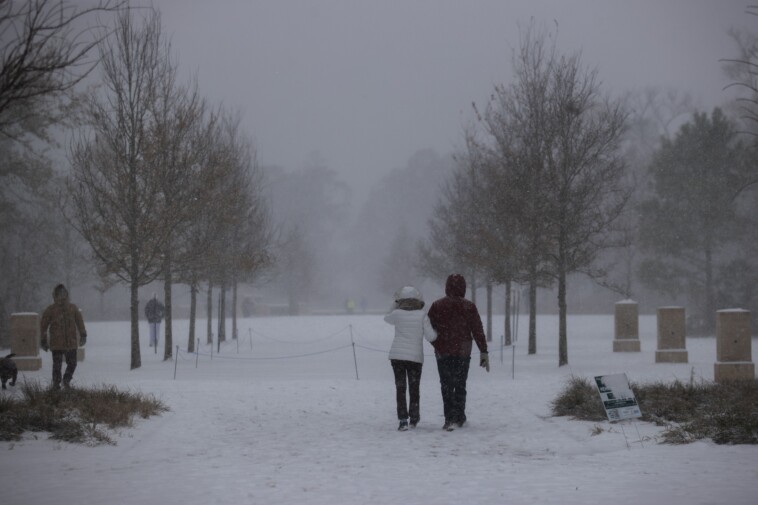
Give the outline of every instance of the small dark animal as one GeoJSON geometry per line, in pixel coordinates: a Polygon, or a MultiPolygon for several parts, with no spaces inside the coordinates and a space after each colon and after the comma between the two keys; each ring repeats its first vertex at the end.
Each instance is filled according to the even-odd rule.
{"type": "Polygon", "coordinates": [[[11,359],[15,356],[14,352],[0,359],[0,379],[2,383],[2,389],[7,389],[6,384],[10,379],[10,386],[15,386],[18,372],[16,363],[11,359]]]}

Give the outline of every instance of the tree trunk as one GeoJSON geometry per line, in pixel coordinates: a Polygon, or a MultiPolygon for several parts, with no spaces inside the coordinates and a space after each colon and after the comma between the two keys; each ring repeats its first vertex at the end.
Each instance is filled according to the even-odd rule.
{"type": "Polygon", "coordinates": [[[207,344],[212,346],[213,342],[212,321],[212,309],[213,305],[212,296],[212,284],[209,280],[207,294],[207,311],[206,309],[207,317],[207,344]]]}
{"type": "Polygon", "coordinates": [[[505,313],[504,336],[504,345],[508,346],[512,344],[511,324],[511,316],[512,294],[511,290],[512,282],[508,279],[505,284],[505,313]]]}
{"type": "Polygon", "coordinates": [[[558,294],[559,316],[559,367],[568,364],[567,343],[567,304],[566,299],[567,295],[566,284],[566,275],[565,268],[562,264],[559,268],[558,277],[558,294]]]}
{"type": "Polygon", "coordinates": [[[486,285],[487,307],[487,331],[486,335],[488,343],[492,341],[492,300],[493,288],[492,283],[488,281],[486,285]]]}
{"type": "Polygon", "coordinates": [[[237,304],[238,288],[238,284],[236,278],[233,280],[232,293],[232,305],[231,309],[232,325],[232,339],[236,340],[238,338],[237,315],[237,304]]]}
{"type": "Polygon", "coordinates": [[[226,314],[225,305],[226,297],[225,299],[226,289],[226,285],[223,281],[220,286],[219,293],[218,310],[217,308],[218,331],[217,342],[220,343],[226,341],[225,334],[225,320],[226,314]]]}
{"type": "Polygon", "coordinates": [[[537,304],[537,286],[536,269],[532,268],[530,273],[529,286],[529,327],[528,350],[528,354],[536,354],[537,350],[536,322],[537,304]]]}
{"type": "MultiPolygon", "coordinates": [[[[132,222],[129,226],[129,247],[130,263],[129,268],[130,290],[131,334],[131,358],[130,369],[135,369],[141,367],[141,360],[139,336],[139,299],[138,295],[139,283],[139,268],[140,242],[134,222],[136,216],[139,212],[137,185],[137,168],[133,158],[129,165],[128,195],[129,203],[128,214],[132,222]]],[[[129,154],[133,157],[136,152],[134,139],[130,137],[129,154]]]]}
{"type": "Polygon", "coordinates": [[[164,295],[165,317],[165,330],[164,361],[171,360],[173,343],[172,332],[172,270],[171,245],[170,242],[164,253],[164,295]]]}
{"type": "Polygon", "coordinates": [[[187,349],[189,353],[195,352],[195,325],[196,319],[197,297],[197,283],[193,280],[190,285],[190,292],[191,298],[190,303],[189,326],[188,344],[187,349]]]}
{"type": "MultiPolygon", "coordinates": [[[[141,361],[139,335],[139,312],[138,285],[136,281],[137,275],[135,271],[132,278],[134,279],[130,284],[130,304],[131,326],[131,358],[130,369],[132,370],[141,367],[141,361]]],[[[133,259],[133,267],[136,262],[133,259]]]]}

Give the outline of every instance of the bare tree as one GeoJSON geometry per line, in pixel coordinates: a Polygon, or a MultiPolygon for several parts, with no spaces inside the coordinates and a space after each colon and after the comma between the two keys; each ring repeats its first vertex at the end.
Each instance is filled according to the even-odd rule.
{"type": "Polygon", "coordinates": [[[514,250],[509,256],[512,260],[508,276],[526,282],[529,287],[529,308],[528,353],[537,353],[537,289],[550,285],[547,221],[545,215],[547,202],[546,169],[545,163],[548,141],[545,128],[549,112],[549,92],[547,78],[556,58],[555,46],[548,46],[546,34],[537,32],[535,26],[530,26],[524,36],[520,47],[513,57],[515,80],[511,85],[496,85],[490,99],[481,111],[473,105],[485,136],[478,141],[477,148],[485,151],[488,166],[486,187],[493,199],[491,221],[503,222],[501,227],[508,236],[504,238],[514,250]]]}
{"type": "Polygon", "coordinates": [[[199,97],[196,82],[184,87],[177,82],[177,66],[169,61],[159,76],[155,99],[151,102],[153,119],[145,149],[145,162],[155,170],[160,192],[160,212],[167,235],[163,252],[162,275],[164,282],[164,302],[166,310],[164,348],[164,360],[170,360],[173,355],[173,328],[172,293],[176,236],[182,227],[186,227],[208,202],[202,194],[205,189],[197,184],[199,167],[208,149],[209,133],[213,120],[205,121],[206,103],[199,97]]]}
{"type": "MultiPolygon", "coordinates": [[[[746,133],[753,136],[758,136],[758,38],[755,34],[733,29],[730,34],[737,44],[739,54],[737,58],[723,59],[727,75],[734,81],[726,88],[733,88],[742,94],[735,99],[739,105],[740,117],[745,123],[745,130],[741,133],[746,133]]],[[[758,177],[753,177],[743,182],[742,186],[736,189],[734,196],[735,200],[741,193],[749,188],[754,188],[758,183],[758,177]]],[[[747,6],[746,12],[750,15],[758,17],[758,6],[747,6]]]]}
{"type": "MultiPolygon", "coordinates": [[[[211,284],[219,286],[218,334],[216,339],[219,343],[225,340],[226,292],[231,288],[234,293],[239,280],[252,280],[263,269],[268,266],[272,259],[270,252],[274,239],[267,202],[262,198],[263,175],[256,162],[254,149],[249,139],[242,133],[240,117],[227,114],[222,116],[216,154],[211,162],[212,170],[217,174],[214,180],[214,194],[218,197],[213,204],[213,224],[216,228],[215,242],[207,254],[209,289],[211,284]]],[[[233,309],[233,328],[236,328],[236,308],[233,309]]]]}
{"type": "MultiPolygon", "coordinates": [[[[721,60],[724,65],[724,69],[728,76],[732,79],[732,83],[728,85],[726,89],[733,88],[742,93],[737,99],[742,117],[747,123],[747,132],[757,136],[758,126],[758,38],[755,34],[733,28],[729,33],[737,46],[738,54],[736,58],[726,58],[721,60]]],[[[753,16],[758,16],[758,6],[747,6],[746,13],[753,16]]]]}
{"type": "Polygon", "coordinates": [[[476,182],[468,165],[459,164],[449,179],[442,185],[439,200],[428,223],[429,235],[425,240],[420,241],[417,250],[416,268],[422,275],[443,282],[449,274],[456,272],[462,273],[467,277],[472,278],[477,269],[481,269],[483,257],[479,246],[483,236],[480,227],[481,217],[478,213],[479,199],[475,186],[476,182]]]}
{"type": "Polygon", "coordinates": [[[37,117],[49,115],[52,107],[60,104],[61,95],[69,91],[90,73],[98,63],[97,58],[92,57],[93,50],[105,35],[82,24],[100,13],[117,11],[126,3],[121,0],[103,0],[89,7],[81,8],[74,3],[60,0],[5,0],[0,3],[0,134],[15,138],[19,133],[18,125],[37,117]]]}
{"type": "Polygon", "coordinates": [[[559,367],[568,364],[567,334],[567,275],[572,272],[583,272],[592,276],[603,275],[592,268],[600,250],[620,244],[614,225],[625,207],[630,191],[622,185],[625,167],[620,155],[620,146],[626,114],[620,101],[605,99],[601,94],[596,72],[584,69],[579,56],[561,57],[550,78],[551,89],[551,113],[547,125],[553,144],[546,161],[550,195],[547,216],[553,245],[551,256],[558,287],[559,323],[559,367]]]}
{"type": "Polygon", "coordinates": [[[516,78],[511,86],[497,86],[487,106],[479,117],[490,140],[484,144],[495,169],[489,185],[505,195],[499,213],[512,214],[511,237],[524,252],[526,259],[524,273],[530,285],[530,320],[529,353],[536,352],[536,289],[549,275],[558,283],[559,326],[559,367],[568,363],[566,316],[567,275],[572,272],[599,274],[592,267],[599,251],[612,245],[613,224],[626,203],[627,191],[621,186],[624,167],[618,154],[625,115],[620,102],[606,99],[601,96],[595,72],[584,68],[579,55],[564,56],[558,53],[553,36],[532,26],[526,32],[514,60],[516,78]]]}
{"type": "Polygon", "coordinates": [[[156,279],[161,272],[162,256],[168,236],[161,211],[161,189],[155,168],[149,165],[146,156],[153,116],[152,109],[162,74],[169,68],[167,49],[161,33],[160,15],[154,10],[145,10],[145,17],[137,17],[135,11],[119,12],[113,36],[102,40],[100,45],[103,91],[88,98],[86,112],[92,134],[83,137],[73,146],[71,154],[72,172],[69,182],[69,191],[73,196],[74,212],[77,225],[104,270],[130,286],[131,342],[131,369],[140,367],[138,288],[156,279]]]}
{"type": "Polygon", "coordinates": [[[509,345],[512,341],[511,328],[511,296],[513,283],[528,281],[524,270],[529,263],[524,247],[523,227],[520,226],[519,216],[523,199],[518,187],[512,178],[515,173],[504,159],[498,153],[479,142],[467,133],[467,141],[470,163],[478,167],[480,174],[480,193],[476,199],[487,203],[480,208],[482,225],[479,233],[483,234],[483,254],[485,265],[488,309],[487,334],[491,339],[491,312],[493,284],[503,284],[505,288],[504,313],[504,331],[505,343],[509,345]]]}

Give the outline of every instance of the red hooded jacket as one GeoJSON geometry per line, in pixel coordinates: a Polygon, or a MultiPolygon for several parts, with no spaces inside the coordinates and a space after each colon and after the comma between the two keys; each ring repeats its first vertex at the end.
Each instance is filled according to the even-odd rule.
{"type": "Polygon", "coordinates": [[[464,277],[458,274],[453,274],[448,277],[445,290],[446,296],[435,301],[431,306],[428,312],[428,316],[433,327],[437,334],[437,338],[432,344],[436,352],[441,355],[470,357],[472,349],[472,340],[476,341],[477,346],[482,353],[487,353],[487,344],[480,316],[476,307],[473,303],[465,299],[466,285],[464,277]]]}

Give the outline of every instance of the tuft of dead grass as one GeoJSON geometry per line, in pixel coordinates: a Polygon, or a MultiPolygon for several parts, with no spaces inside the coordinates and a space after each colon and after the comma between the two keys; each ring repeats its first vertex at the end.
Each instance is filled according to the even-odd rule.
{"type": "MultiPolygon", "coordinates": [[[[708,438],[719,444],[758,444],[758,380],[723,383],[684,383],[677,381],[670,383],[630,384],[642,412],[642,420],[666,426],[663,438],[664,443],[680,444],[708,438]]],[[[558,396],[551,403],[552,416],[569,416],[576,419],[590,421],[601,421],[607,419],[596,387],[589,379],[572,377],[558,396]]]]}
{"type": "Polygon", "coordinates": [[[138,392],[122,391],[111,385],[88,388],[75,388],[57,391],[45,387],[38,382],[27,382],[20,386],[20,396],[0,396],[0,440],[5,441],[19,440],[25,432],[48,432],[53,439],[90,445],[115,444],[109,433],[119,428],[132,426],[134,417],[146,418],[167,411],[167,407],[153,396],[138,392]]]}

